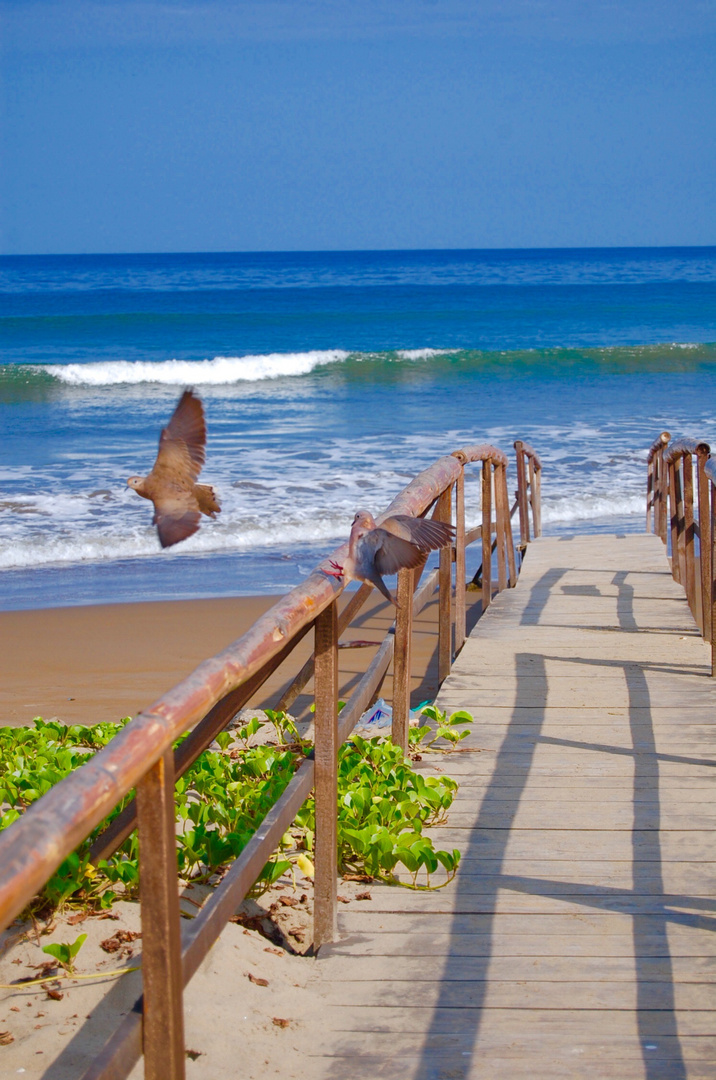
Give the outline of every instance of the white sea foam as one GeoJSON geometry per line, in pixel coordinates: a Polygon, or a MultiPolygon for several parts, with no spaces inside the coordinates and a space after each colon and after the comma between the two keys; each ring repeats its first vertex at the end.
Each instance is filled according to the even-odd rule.
{"type": "MultiPolygon", "coordinates": [[[[123,530],[121,534],[111,527],[90,528],[86,526],[52,531],[19,540],[0,537],[0,570],[120,560],[156,555],[161,551],[155,530],[144,517],[143,523],[123,530]]],[[[235,520],[225,524],[221,521],[206,523],[199,532],[182,543],[172,554],[194,554],[253,551],[270,548],[287,551],[297,545],[326,545],[327,554],[348,535],[351,517],[349,513],[326,514],[320,521],[314,516],[299,516],[282,522],[253,520],[235,520]]]]}
{"type": "Polygon", "coordinates": [[[543,499],[542,512],[543,524],[570,522],[595,521],[602,518],[636,515],[643,515],[645,508],[645,499],[642,493],[635,493],[617,497],[603,495],[567,496],[543,499]]]}
{"type": "Polygon", "coordinates": [[[318,367],[344,361],[350,354],[343,350],[334,349],[294,353],[239,356],[232,357],[218,356],[211,360],[196,361],[178,360],[155,362],[123,361],[92,362],[83,364],[49,365],[41,369],[65,384],[78,386],[94,386],[133,385],[147,383],[182,386],[187,385],[226,385],[244,381],[253,382],[307,374],[318,367]]]}
{"type": "Polygon", "coordinates": [[[457,350],[438,349],[432,348],[420,348],[422,349],[402,350],[398,350],[397,354],[401,359],[410,360],[430,359],[432,357],[446,354],[457,350]]]}

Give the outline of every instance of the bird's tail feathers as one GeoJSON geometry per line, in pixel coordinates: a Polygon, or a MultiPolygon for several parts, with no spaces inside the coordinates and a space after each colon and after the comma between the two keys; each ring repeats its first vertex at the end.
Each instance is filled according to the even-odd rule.
{"type": "Polygon", "coordinates": [[[196,484],[194,487],[194,492],[201,512],[207,516],[214,518],[216,514],[220,512],[221,508],[217,494],[213,486],[205,484],[196,484]]]}
{"type": "Polygon", "coordinates": [[[368,580],[380,591],[387,600],[397,608],[399,608],[397,601],[391,594],[381,576],[377,572],[365,579],[368,580]]]}

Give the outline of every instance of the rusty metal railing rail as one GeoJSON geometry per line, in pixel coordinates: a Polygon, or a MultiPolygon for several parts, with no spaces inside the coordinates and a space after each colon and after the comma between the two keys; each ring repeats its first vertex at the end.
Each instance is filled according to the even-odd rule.
{"type": "Polygon", "coordinates": [[[710,456],[710,446],[707,442],[686,438],[670,441],[669,432],[663,432],[650,448],[647,459],[647,530],[656,533],[671,550],[671,566],[674,579],[683,585],[689,605],[704,638],[712,645],[712,673],[716,675],[716,657],[714,644],[716,585],[714,578],[715,563],[713,550],[716,512],[716,464],[710,456]],[[698,557],[695,551],[698,540],[698,557]]]}
{"type": "MultiPolygon", "coordinates": [[[[45,795],[0,835],[0,930],[19,915],[61,863],[133,788],[137,796],[99,837],[90,852],[93,861],[108,857],[137,826],[140,852],[143,996],[86,1072],[84,1080],[126,1076],[144,1052],[146,1080],[184,1080],[183,989],[276,848],[284,832],[313,789],[316,808],[314,950],[335,937],[337,896],[337,753],[377,691],[393,660],[393,740],[407,749],[413,619],[438,591],[439,680],[443,680],[466,637],[465,547],[480,539],[483,565],[482,606],[485,611],[496,591],[516,585],[517,572],[507,485],[507,458],[497,447],[470,445],[441,458],[414,479],[377,520],[398,513],[456,521],[455,547],[441,550],[439,566],[421,582],[423,567],[398,574],[398,609],[393,633],[388,633],[338,718],[338,650],[340,637],[372,590],[362,584],[339,615],[337,601],[344,585],[322,571],[327,561],[263,615],[242,637],[208,660],[129,723],[107,746],[45,795]],[[314,758],[302,762],[285,790],[190,925],[180,927],[174,803],[175,782],[251,699],[312,628],[315,652],[278,705],[286,708],[313,676],[315,705],[314,758]],[[475,463],[481,468],[482,523],[468,534],[465,528],[465,469],[475,463]],[[492,547],[497,551],[497,581],[492,576],[492,547]],[[187,731],[189,735],[175,751],[172,744],[187,731]]],[[[518,441],[517,504],[520,509],[520,548],[530,541],[530,512],[533,535],[540,536],[540,462],[533,450],[518,441]]],[[[348,551],[344,544],[329,557],[342,564],[348,551]]]]}

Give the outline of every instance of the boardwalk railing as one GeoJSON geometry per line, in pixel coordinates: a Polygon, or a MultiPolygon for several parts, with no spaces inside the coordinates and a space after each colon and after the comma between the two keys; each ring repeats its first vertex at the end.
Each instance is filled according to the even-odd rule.
{"type": "Polygon", "coordinates": [[[532,515],[532,533],[535,539],[541,536],[541,463],[533,448],[519,439],[514,444],[516,454],[518,487],[517,496],[519,507],[520,537],[520,546],[522,551],[530,541],[530,510],[532,515]]]}
{"type": "Polygon", "coordinates": [[[673,578],[683,585],[691,610],[704,638],[712,645],[712,673],[716,675],[716,650],[714,641],[716,590],[714,550],[716,511],[716,462],[710,456],[710,446],[705,442],[687,438],[671,441],[669,432],[663,432],[650,448],[648,455],[646,528],[658,535],[670,547],[673,578]]]}
{"type": "MultiPolygon", "coordinates": [[[[188,677],[136,717],[95,756],[52,789],[0,835],[0,930],[9,926],[67,857],[134,788],[137,796],[99,837],[89,853],[94,863],[111,855],[137,826],[140,857],[143,997],[124,1020],[85,1074],[84,1080],[126,1076],[144,1052],[146,1080],[181,1080],[184,1076],[183,989],[267,863],[304,801],[316,791],[314,950],[334,939],[336,923],[337,851],[337,753],[376,694],[393,659],[393,741],[408,748],[412,621],[438,590],[439,678],[444,679],[466,636],[465,547],[480,539],[483,569],[482,608],[489,606],[493,591],[515,586],[517,571],[510,518],[519,505],[522,548],[533,535],[540,536],[540,460],[526,444],[518,443],[517,501],[509,508],[506,455],[491,445],[467,446],[439,460],[412,481],[377,520],[398,513],[456,522],[455,546],[440,551],[440,564],[421,584],[422,568],[401,571],[398,577],[398,608],[394,631],[388,633],[338,717],[338,639],[369,596],[372,587],[363,584],[339,613],[337,600],[344,586],[319,567],[224,651],[200,664],[188,677]],[[175,782],[248,703],[312,628],[315,652],[278,704],[285,709],[313,676],[315,705],[314,756],[299,764],[293,778],[190,925],[180,925],[174,798],[175,782]],[[465,532],[465,469],[475,463],[481,470],[482,525],[465,532]],[[492,579],[492,549],[497,551],[497,582],[492,579]],[[174,751],[173,744],[186,732],[191,733],[174,751]]],[[[341,564],[348,553],[345,544],[330,555],[341,564]]]]}

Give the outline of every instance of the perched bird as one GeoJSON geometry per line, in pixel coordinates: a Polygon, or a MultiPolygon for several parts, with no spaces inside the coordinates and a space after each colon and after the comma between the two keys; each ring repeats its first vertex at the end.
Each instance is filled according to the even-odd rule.
{"type": "Polygon", "coordinates": [[[126,484],[143,497],[152,501],[154,505],[153,523],[157,526],[160,543],[164,549],[185,539],[198,531],[201,514],[214,518],[221,509],[214,489],[209,485],[195,483],[205,460],[206,430],[203,407],[200,399],[190,388],[183,393],[167,426],[161,433],[157,458],[151,471],[146,477],[130,476],[126,484]]]}
{"type": "Polygon", "coordinates": [[[366,511],[358,511],[354,518],[350,536],[348,557],[342,567],[330,559],[331,570],[324,571],[331,576],[345,577],[346,581],[357,580],[372,583],[395,607],[399,606],[390,593],[382,579],[382,575],[396,573],[401,569],[419,567],[428,552],[449,545],[454,538],[455,528],[446,523],[403,515],[395,515],[385,519],[379,527],[370,513],[366,511]]]}

